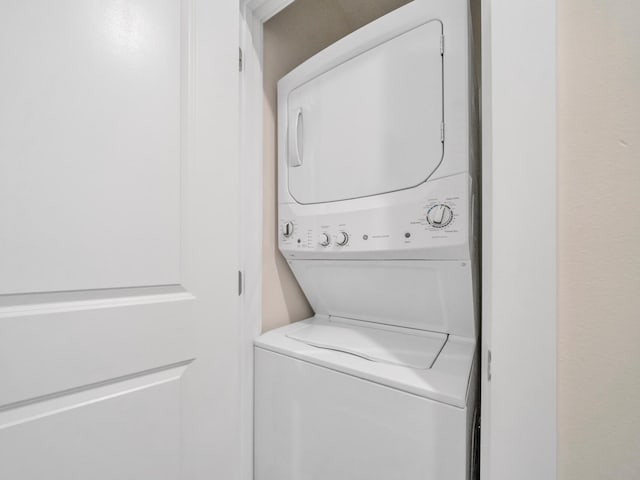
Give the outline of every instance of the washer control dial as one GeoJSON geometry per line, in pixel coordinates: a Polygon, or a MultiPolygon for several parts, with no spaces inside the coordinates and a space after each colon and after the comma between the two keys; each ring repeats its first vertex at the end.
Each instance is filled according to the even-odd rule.
{"type": "Polygon", "coordinates": [[[426,216],[428,223],[432,226],[436,228],[442,228],[446,226],[451,222],[453,218],[453,214],[452,209],[448,205],[442,204],[436,204],[429,209],[426,216]]]}
{"type": "Polygon", "coordinates": [[[322,233],[320,236],[320,242],[319,242],[321,246],[325,247],[329,246],[330,242],[330,238],[328,234],[326,233],[322,233]]]}
{"type": "Polygon", "coordinates": [[[337,245],[342,246],[346,246],[349,241],[349,237],[347,233],[343,231],[342,231],[338,233],[336,237],[336,241],[337,245]]]}
{"type": "Polygon", "coordinates": [[[289,238],[293,234],[294,230],[294,226],[293,222],[290,221],[283,224],[282,231],[284,237],[289,238]]]}

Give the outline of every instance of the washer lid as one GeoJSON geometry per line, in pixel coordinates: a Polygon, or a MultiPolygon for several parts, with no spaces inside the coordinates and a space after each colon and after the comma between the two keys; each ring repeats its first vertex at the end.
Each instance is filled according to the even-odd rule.
{"type": "MultiPolygon", "coordinates": [[[[321,203],[370,196],[414,187],[424,182],[441,163],[443,152],[441,133],[443,114],[442,62],[441,49],[442,22],[432,20],[394,37],[310,79],[288,92],[284,118],[279,118],[279,128],[287,130],[286,151],[289,192],[300,204],[321,203]]],[[[319,55],[339,55],[356,48],[360,37],[350,35],[319,55]]],[[[304,77],[305,63],[289,74],[304,77]]]]}
{"type": "Polygon", "coordinates": [[[449,337],[445,334],[373,325],[368,325],[364,322],[332,317],[328,319],[317,319],[313,322],[286,334],[290,338],[315,347],[339,351],[359,356],[371,361],[403,366],[418,369],[429,369],[434,363],[449,337]]]}

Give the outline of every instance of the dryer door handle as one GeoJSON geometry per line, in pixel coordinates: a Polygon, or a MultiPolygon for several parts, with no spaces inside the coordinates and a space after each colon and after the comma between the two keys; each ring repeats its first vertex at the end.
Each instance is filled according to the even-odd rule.
{"type": "Polygon", "coordinates": [[[302,108],[298,108],[292,115],[292,121],[290,122],[288,134],[288,149],[289,167],[300,167],[303,163],[303,112],[302,108]]]}

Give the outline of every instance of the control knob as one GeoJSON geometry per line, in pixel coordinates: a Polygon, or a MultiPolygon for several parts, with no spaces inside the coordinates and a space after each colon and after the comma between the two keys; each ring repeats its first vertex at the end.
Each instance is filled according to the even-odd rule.
{"type": "Polygon", "coordinates": [[[337,234],[336,239],[336,244],[340,246],[344,246],[348,243],[349,239],[349,237],[347,233],[343,231],[342,231],[337,234]]]}
{"type": "Polygon", "coordinates": [[[283,233],[284,237],[288,238],[292,235],[294,230],[294,226],[293,222],[290,221],[283,224],[283,233]]]}
{"type": "Polygon", "coordinates": [[[322,233],[320,236],[320,242],[319,242],[321,246],[326,247],[330,244],[330,238],[328,234],[326,233],[322,233]]]}
{"type": "Polygon", "coordinates": [[[426,216],[428,223],[432,226],[436,228],[442,228],[448,225],[452,221],[453,215],[452,209],[448,205],[442,204],[436,204],[429,209],[426,216]]]}

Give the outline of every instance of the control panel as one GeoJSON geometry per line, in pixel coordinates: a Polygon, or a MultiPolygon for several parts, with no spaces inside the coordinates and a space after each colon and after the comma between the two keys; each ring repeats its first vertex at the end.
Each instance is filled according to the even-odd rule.
{"type": "MultiPolygon", "coordinates": [[[[279,243],[282,253],[289,258],[370,258],[372,254],[388,253],[390,258],[431,258],[428,249],[437,249],[449,251],[443,255],[458,258],[468,257],[470,234],[470,197],[468,176],[459,176],[434,181],[418,195],[411,191],[401,201],[391,202],[387,205],[373,205],[369,208],[340,209],[337,202],[327,208],[328,204],[307,206],[294,204],[280,204],[280,233],[279,243]]],[[[445,258],[436,254],[433,258],[445,258]]]]}

